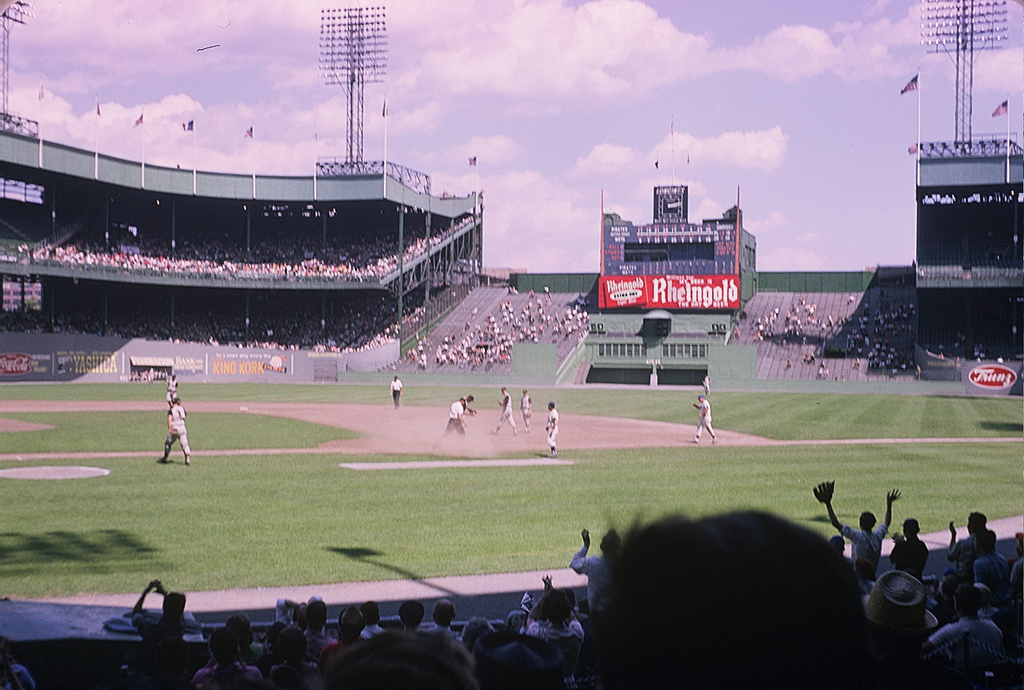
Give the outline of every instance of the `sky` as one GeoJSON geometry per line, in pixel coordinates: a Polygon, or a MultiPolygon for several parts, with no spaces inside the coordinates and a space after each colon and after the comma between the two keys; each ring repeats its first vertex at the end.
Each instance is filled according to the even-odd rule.
{"type": "MultiPolygon", "coordinates": [[[[922,44],[919,0],[782,1],[737,0],[392,0],[359,5],[386,8],[387,76],[364,87],[364,160],[383,160],[386,129],[388,160],[430,175],[434,194],[468,195],[479,187],[484,199],[484,267],[547,272],[599,272],[602,208],[638,225],[652,222],[654,185],[688,184],[690,222],[718,218],[739,200],[745,228],[756,236],[758,271],[851,271],[912,263],[915,251],[915,157],[907,152],[918,136],[918,98],[922,141],[952,141],[955,131],[954,63],[951,54],[927,51],[922,44]],[[918,91],[899,93],[915,74],[920,74],[918,91]]],[[[229,174],[311,175],[316,158],[346,155],[345,92],[318,74],[321,10],[356,6],[346,0],[275,2],[251,0],[32,0],[31,18],[10,31],[9,112],[38,122],[42,139],[135,161],[229,174]]],[[[1008,39],[975,55],[972,133],[1021,141],[1024,68],[1022,0],[1008,2],[1008,39]],[[1008,99],[1008,116],[991,116],[1008,99]]]]}

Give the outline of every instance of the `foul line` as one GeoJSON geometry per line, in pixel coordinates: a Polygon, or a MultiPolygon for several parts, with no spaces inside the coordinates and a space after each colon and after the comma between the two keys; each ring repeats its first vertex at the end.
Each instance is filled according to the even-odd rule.
{"type": "Polygon", "coordinates": [[[535,459],[463,460],[390,462],[339,463],[339,467],[359,471],[423,469],[454,468],[509,467],[568,465],[576,464],[570,460],[561,460],[553,458],[539,458],[535,459]]]}

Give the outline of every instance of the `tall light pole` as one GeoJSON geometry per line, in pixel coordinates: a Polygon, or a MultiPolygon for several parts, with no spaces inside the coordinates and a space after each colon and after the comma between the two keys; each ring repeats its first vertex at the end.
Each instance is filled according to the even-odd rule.
{"type": "Polygon", "coordinates": [[[386,74],[387,42],[385,7],[322,9],[321,24],[319,70],[328,85],[341,85],[347,96],[347,136],[346,159],[347,164],[363,162],[363,100],[365,83],[379,83],[386,74]]]}
{"type": "Polygon", "coordinates": [[[956,129],[954,143],[970,150],[972,135],[972,98],[975,52],[982,50],[997,48],[996,43],[1008,39],[1006,0],[922,0],[922,43],[932,52],[946,51],[954,62],[956,70],[956,129]]]}

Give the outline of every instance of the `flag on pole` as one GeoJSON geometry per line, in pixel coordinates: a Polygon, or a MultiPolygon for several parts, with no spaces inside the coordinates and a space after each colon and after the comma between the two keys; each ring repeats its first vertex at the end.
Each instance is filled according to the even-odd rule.
{"type": "Polygon", "coordinates": [[[382,113],[382,117],[386,118],[388,115],[388,111],[386,102],[386,98],[385,96],[383,103],[382,113]]]}
{"type": "Polygon", "coordinates": [[[43,100],[45,96],[45,92],[44,87],[41,83],[39,91],[38,96],[38,100],[43,100]]]}
{"type": "Polygon", "coordinates": [[[140,114],[139,118],[134,122],[133,128],[137,127],[143,124],[143,120],[144,114],[140,114]]]}
{"type": "Polygon", "coordinates": [[[182,123],[183,131],[189,132],[190,131],[194,131],[194,120],[191,120],[186,123],[182,123]]]}
{"type": "Polygon", "coordinates": [[[97,117],[101,116],[100,106],[98,102],[98,98],[97,97],[95,101],[96,107],[96,113],[97,117]]]}
{"type": "Polygon", "coordinates": [[[244,137],[245,138],[253,138],[254,134],[254,129],[251,125],[245,132],[244,137]]]}
{"type": "Polygon", "coordinates": [[[654,167],[657,169],[659,169],[659,159],[656,159],[654,163],[654,167]]]}
{"type": "Polygon", "coordinates": [[[477,158],[478,157],[474,156],[473,157],[469,157],[468,162],[469,166],[473,167],[477,166],[477,158]]]}
{"type": "Polygon", "coordinates": [[[996,117],[1007,114],[1008,110],[1008,100],[1004,100],[992,113],[992,117],[996,117]]]}
{"type": "Polygon", "coordinates": [[[900,93],[904,94],[910,91],[916,91],[918,88],[918,81],[919,75],[915,75],[901,90],[900,93]]]}
{"type": "Polygon", "coordinates": [[[913,144],[915,145],[911,145],[908,149],[908,154],[912,155],[917,153],[919,149],[918,144],[913,144]]]}

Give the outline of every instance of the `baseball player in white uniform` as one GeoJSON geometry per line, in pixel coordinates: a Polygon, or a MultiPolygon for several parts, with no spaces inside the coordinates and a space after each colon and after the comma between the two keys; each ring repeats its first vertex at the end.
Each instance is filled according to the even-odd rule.
{"type": "Polygon", "coordinates": [[[547,442],[551,450],[551,457],[557,457],[556,441],[558,433],[558,426],[559,414],[553,401],[548,403],[548,415],[546,423],[547,438],[547,442]]]}
{"type": "Polygon", "coordinates": [[[503,387],[501,390],[502,397],[499,403],[501,410],[497,426],[494,432],[496,435],[507,420],[512,429],[514,435],[518,434],[513,414],[512,401],[511,395],[508,392],[507,388],[503,387]]]}
{"type": "Polygon", "coordinates": [[[520,409],[524,423],[526,433],[529,433],[530,429],[530,422],[532,415],[532,401],[526,389],[524,389],[522,396],[520,409]]]}
{"type": "Polygon", "coordinates": [[[188,441],[185,421],[186,413],[179,398],[175,395],[172,399],[171,406],[167,414],[168,433],[165,443],[163,457],[158,461],[166,464],[173,443],[176,439],[180,445],[184,455],[186,465],[190,465],[190,457],[191,453],[188,441]]]}
{"type": "Polygon", "coordinates": [[[172,405],[173,399],[177,394],[178,386],[176,375],[173,374],[168,377],[167,388],[165,399],[169,406],[172,405]]]}
{"type": "Polygon", "coordinates": [[[717,443],[717,437],[712,426],[711,407],[709,402],[704,395],[699,395],[698,398],[699,403],[692,403],[693,407],[698,408],[698,422],[693,443],[697,444],[705,427],[712,437],[713,443],[717,443]]]}

